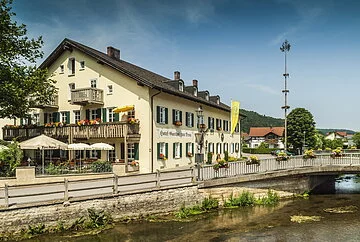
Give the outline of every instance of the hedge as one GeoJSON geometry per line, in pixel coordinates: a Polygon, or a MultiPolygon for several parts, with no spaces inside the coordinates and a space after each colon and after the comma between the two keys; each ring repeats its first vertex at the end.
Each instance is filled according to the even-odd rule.
{"type": "Polygon", "coordinates": [[[243,153],[258,154],[271,154],[271,150],[272,151],[278,150],[278,148],[243,148],[243,153]]]}

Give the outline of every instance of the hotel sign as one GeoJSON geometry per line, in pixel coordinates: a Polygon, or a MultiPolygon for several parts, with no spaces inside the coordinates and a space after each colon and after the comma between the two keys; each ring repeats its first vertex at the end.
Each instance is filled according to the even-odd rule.
{"type": "Polygon", "coordinates": [[[158,138],[188,138],[193,139],[194,137],[194,131],[181,130],[171,129],[160,129],[158,128],[157,130],[158,138]]]}

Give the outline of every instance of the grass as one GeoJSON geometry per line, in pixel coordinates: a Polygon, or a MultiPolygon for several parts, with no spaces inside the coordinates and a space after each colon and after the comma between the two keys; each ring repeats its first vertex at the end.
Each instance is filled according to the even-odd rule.
{"type": "Polygon", "coordinates": [[[254,194],[247,191],[242,192],[239,196],[235,197],[231,194],[228,200],[225,200],[224,205],[224,207],[241,207],[259,205],[275,205],[279,202],[280,198],[278,194],[274,191],[268,190],[267,194],[268,195],[261,198],[255,198],[254,194]]]}
{"type": "Polygon", "coordinates": [[[202,202],[201,205],[197,205],[190,207],[185,207],[185,205],[182,206],[179,211],[175,213],[175,217],[179,218],[180,219],[184,219],[194,215],[201,214],[205,212],[207,212],[211,210],[216,209],[219,207],[219,202],[217,199],[210,197],[209,198],[205,198],[202,202]]]}

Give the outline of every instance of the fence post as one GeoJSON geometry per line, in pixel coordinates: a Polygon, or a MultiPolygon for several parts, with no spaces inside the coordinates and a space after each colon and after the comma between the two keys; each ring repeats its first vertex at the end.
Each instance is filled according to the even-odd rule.
{"type": "Polygon", "coordinates": [[[4,198],[5,196],[5,207],[9,207],[9,196],[8,185],[9,184],[5,183],[4,198]]]}
{"type": "Polygon", "coordinates": [[[118,194],[118,175],[114,174],[114,176],[113,183],[114,181],[113,190],[113,194],[118,194]]]}
{"type": "Polygon", "coordinates": [[[192,183],[195,183],[196,181],[196,177],[195,168],[193,167],[191,167],[191,173],[192,179],[192,183]]]}
{"type": "Polygon", "coordinates": [[[351,155],[350,153],[350,167],[352,165],[353,157],[352,153],[351,155]]]}
{"type": "Polygon", "coordinates": [[[68,202],[69,200],[69,194],[68,179],[66,178],[64,178],[64,188],[65,186],[64,195],[64,202],[68,202]]]}
{"type": "Polygon", "coordinates": [[[157,169],[156,172],[156,187],[159,188],[160,188],[160,187],[161,183],[160,185],[161,178],[160,177],[161,173],[160,170],[157,169]]]}

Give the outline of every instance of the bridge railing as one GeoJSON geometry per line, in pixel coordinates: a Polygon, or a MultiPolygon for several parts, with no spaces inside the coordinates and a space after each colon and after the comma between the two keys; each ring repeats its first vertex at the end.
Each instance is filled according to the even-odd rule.
{"type": "Polygon", "coordinates": [[[325,155],[317,155],[317,157],[313,159],[305,159],[301,156],[292,156],[289,160],[283,161],[278,161],[274,158],[265,159],[261,159],[259,165],[253,164],[247,166],[246,161],[229,162],[229,168],[222,168],[215,170],[212,165],[205,165],[200,168],[200,175],[199,180],[208,180],[217,178],[221,178],[238,176],[242,175],[260,173],[264,173],[281,170],[291,170],[300,168],[326,166],[341,165],[343,166],[360,165],[360,154],[345,154],[340,157],[331,158],[329,154],[325,155]]]}

